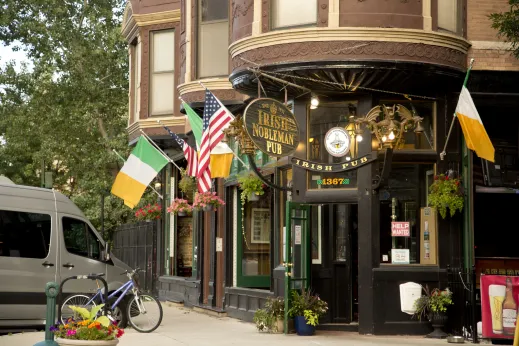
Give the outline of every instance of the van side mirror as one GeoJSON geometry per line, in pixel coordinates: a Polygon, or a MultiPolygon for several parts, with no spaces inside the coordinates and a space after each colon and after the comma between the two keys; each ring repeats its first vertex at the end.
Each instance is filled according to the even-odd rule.
{"type": "Polygon", "coordinates": [[[108,243],[106,243],[106,248],[104,252],[104,259],[105,261],[109,261],[110,259],[111,247],[111,243],[106,242],[108,243]]]}

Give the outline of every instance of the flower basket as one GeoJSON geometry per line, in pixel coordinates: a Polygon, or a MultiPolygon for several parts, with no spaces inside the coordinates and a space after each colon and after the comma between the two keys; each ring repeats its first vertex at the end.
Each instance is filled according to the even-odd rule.
{"type": "Polygon", "coordinates": [[[135,217],[136,217],[138,221],[149,221],[159,219],[161,218],[162,210],[161,206],[158,204],[153,205],[149,204],[148,205],[139,209],[135,212],[135,217]]]}
{"type": "Polygon", "coordinates": [[[443,174],[434,177],[434,182],[430,187],[430,192],[428,197],[429,205],[437,209],[441,216],[445,219],[447,215],[447,209],[449,209],[451,217],[455,215],[456,211],[462,212],[464,204],[464,198],[461,186],[461,181],[456,178],[451,178],[443,174]]]}
{"type": "Polygon", "coordinates": [[[291,308],[289,311],[289,315],[294,318],[294,326],[298,335],[305,336],[313,335],[315,332],[315,328],[319,323],[319,318],[325,315],[328,310],[328,306],[326,302],[320,299],[318,295],[313,295],[310,290],[305,290],[303,289],[300,294],[297,290],[292,290],[291,308]]]}
{"type": "Polygon", "coordinates": [[[123,336],[124,330],[111,323],[108,317],[104,316],[99,316],[99,313],[104,306],[104,303],[91,308],[91,310],[82,307],[70,306],[75,314],[74,318],[78,316],[81,318],[77,320],[70,318],[66,324],[59,324],[50,328],[50,331],[53,332],[56,338],[56,343],[61,346],[111,346],[119,344],[119,338],[123,336]]]}
{"type": "Polygon", "coordinates": [[[171,213],[180,216],[186,216],[186,215],[191,213],[193,209],[193,207],[189,204],[187,200],[178,198],[176,198],[172,203],[170,207],[167,208],[168,213],[171,213]]]}
{"type": "Polygon", "coordinates": [[[423,290],[425,291],[425,295],[423,295],[415,301],[415,308],[416,310],[415,315],[421,320],[422,317],[426,316],[431,323],[435,331],[425,336],[429,338],[444,338],[448,336],[442,329],[446,323],[447,319],[447,307],[453,304],[452,297],[452,293],[447,287],[444,291],[437,288],[430,291],[427,285],[423,290]]]}
{"type": "Polygon", "coordinates": [[[192,199],[197,187],[197,183],[195,177],[188,176],[186,170],[181,168],[180,170],[181,178],[179,181],[178,186],[182,193],[184,194],[186,199],[191,200],[193,200],[192,199]]]}
{"type": "Polygon", "coordinates": [[[258,201],[260,196],[264,194],[265,185],[259,177],[254,172],[249,172],[248,174],[242,175],[238,177],[239,188],[242,190],[241,195],[242,204],[245,204],[247,200],[252,202],[253,201],[258,201]]]}
{"type": "Polygon", "coordinates": [[[203,193],[197,193],[194,198],[193,207],[198,209],[202,209],[205,211],[211,211],[221,206],[225,205],[224,201],[216,195],[216,192],[212,192],[208,191],[203,193]]]}

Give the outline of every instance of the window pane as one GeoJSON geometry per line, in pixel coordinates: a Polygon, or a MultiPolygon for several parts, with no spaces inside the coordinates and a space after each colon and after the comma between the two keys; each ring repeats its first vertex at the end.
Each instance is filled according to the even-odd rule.
{"type": "Polygon", "coordinates": [[[138,117],[140,109],[140,95],[141,73],[141,43],[139,42],[135,47],[134,52],[135,56],[134,61],[135,61],[134,72],[134,107],[135,115],[134,119],[135,121],[139,120],[138,117]]]}
{"type": "MultiPolygon", "coordinates": [[[[307,159],[313,162],[320,163],[324,165],[331,164],[345,163],[357,158],[357,143],[355,137],[354,130],[349,120],[356,114],[357,101],[351,102],[345,102],[322,104],[317,108],[310,110],[308,125],[309,143],[307,154],[307,159]],[[346,129],[350,137],[350,148],[348,153],[342,157],[336,157],[329,154],[324,143],[327,132],[333,127],[341,127],[346,129]]],[[[343,172],[331,173],[308,171],[308,184],[310,189],[351,188],[356,187],[357,183],[357,170],[343,172]]]]}
{"type": "Polygon", "coordinates": [[[100,260],[101,260],[101,250],[100,252],[101,246],[99,240],[93,231],[87,224],[86,226],[88,230],[87,236],[88,238],[88,246],[89,250],[88,253],[88,257],[93,259],[100,260]]]}
{"type": "Polygon", "coordinates": [[[271,2],[272,10],[271,14],[272,16],[272,27],[274,28],[310,24],[315,24],[317,21],[317,0],[274,0],[271,2]],[[294,9],[298,9],[295,12],[294,9]]]}
{"type": "Polygon", "coordinates": [[[438,0],[438,28],[441,29],[450,31],[456,33],[458,32],[458,25],[459,7],[458,0],[438,0]]]}
{"type": "Polygon", "coordinates": [[[311,208],[311,236],[312,262],[314,264],[321,264],[321,233],[322,211],[322,206],[315,206],[314,204],[311,208]]]}
{"type": "Polygon", "coordinates": [[[0,256],[42,259],[47,257],[50,245],[51,223],[51,215],[11,211],[0,210],[0,256]]]}
{"type": "Polygon", "coordinates": [[[198,54],[198,74],[200,78],[207,77],[228,75],[228,47],[229,43],[228,34],[228,21],[223,22],[200,25],[200,36],[198,54]]]}
{"type": "Polygon", "coordinates": [[[228,0],[201,0],[201,14],[202,22],[221,20],[228,19],[228,0]]]}
{"type": "Polygon", "coordinates": [[[260,196],[259,201],[253,202],[247,202],[244,207],[244,216],[242,220],[245,224],[244,233],[242,236],[242,276],[270,275],[270,236],[272,223],[271,204],[271,196],[270,189],[266,189],[264,195],[260,196]]]}
{"type": "MultiPolygon", "coordinates": [[[[381,105],[385,104],[386,106],[391,107],[396,103],[405,106],[408,110],[412,112],[412,106],[415,108],[417,115],[423,118],[422,125],[424,129],[424,132],[419,134],[415,133],[413,128],[404,133],[401,141],[396,149],[412,150],[415,149],[424,149],[433,150],[435,147],[434,141],[435,125],[434,121],[435,113],[435,102],[413,102],[411,107],[411,102],[389,101],[381,101],[381,105]]],[[[396,120],[401,121],[401,119],[396,115],[396,120]]],[[[379,122],[381,120],[380,116],[378,120],[379,122]]]]}
{"type": "Polygon", "coordinates": [[[161,73],[159,74],[153,74],[151,84],[151,113],[156,114],[173,113],[174,81],[174,73],[161,73]]]}
{"type": "Polygon", "coordinates": [[[63,227],[64,239],[66,248],[69,253],[74,254],[85,257],[89,257],[87,233],[86,234],[87,225],[82,221],[66,217],[64,217],[62,223],[63,221],[63,227]]]}
{"type": "Polygon", "coordinates": [[[416,165],[393,165],[389,178],[388,189],[380,192],[381,199],[380,212],[380,244],[381,248],[382,262],[388,263],[392,262],[391,254],[393,249],[408,250],[409,264],[419,263],[420,218],[420,208],[426,207],[426,199],[429,182],[430,171],[434,171],[434,164],[424,165],[414,164],[416,165]],[[409,222],[410,232],[410,237],[400,236],[392,237],[391,226],[391,221],[400,222],[409,222]]]}
{"type": "Polygon", "coordinates": [[[163,32],[155,32],[153,35],[153,72],[172,71],[174,70],[174,31],[165,31],[163,32]]]}

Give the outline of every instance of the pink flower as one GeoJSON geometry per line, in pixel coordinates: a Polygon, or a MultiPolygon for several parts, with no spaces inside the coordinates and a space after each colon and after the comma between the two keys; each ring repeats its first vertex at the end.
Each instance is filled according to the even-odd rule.
{"type": "Polygon", "coordinates": [[[76,335],[76,330],[68,330],[67,332],[67,336],[72,336],[76,335]]]}

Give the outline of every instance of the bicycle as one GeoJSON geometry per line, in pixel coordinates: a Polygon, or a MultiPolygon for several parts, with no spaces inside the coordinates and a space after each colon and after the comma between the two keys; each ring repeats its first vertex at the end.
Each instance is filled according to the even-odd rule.
{"type": "MultiPolygon", "coordinates": [[[[112,322],[117,321],[119,328],[126,328],[128,323],[137,331],[143,333],[150,333],[159,327],[163,317],[163,312],[162,307],[159,301],[150,295],[139,293],[138,284],[136,276],[141,269],[138,268],[130,272],[126,271],[120,275],[127,274],[128,280],[126,283],[108,296],[108,305],[112,301],[114,302],[108,306],[108,317],[112,322]],[[151,320],[148,316],[153,315],[149,312],[158,307],[158,318],[151,320]],[[146,320],[150,323],[150,328],[141,327],[146,320]],[[126,294],[131,291],[131,296],[126,294]]],[[[96,281],[98,288],[96,293],[92,297],[82,294],[74,295],[67,298],[63,303],[61,310],[61,322],[65,324],[68,319],[74,316],[74,312],[70,308],[70,306],[78,306],[88,308],[95,306],[99,303],[106,303],[100,286],[97,280],[96,281]]],[[[89,274],[93,276],[103,276],[106,274],[102,273],[100,274],[89,274]]]]}

